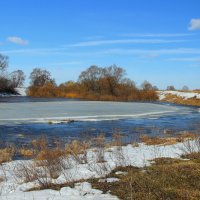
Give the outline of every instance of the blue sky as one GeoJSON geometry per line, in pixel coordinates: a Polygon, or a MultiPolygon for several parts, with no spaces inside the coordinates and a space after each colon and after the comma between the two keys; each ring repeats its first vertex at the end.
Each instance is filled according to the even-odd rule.
{"type": "MultiPolygon", "coordinates": [[[[59,84],[68,80],[76,80],[81,71],[94,64],[101,66],[107,66],[115,64],[126,69],[127,76],[135,81],[138,86],[146,79],[162,89],[169,85],[173,85],[177,88],[181,88],[184,85],[188,85],[191,89],[200,88],[200,0],[170,0],[166,1],[158,0],[49,0],[0,0],[0,5],[1,9],[0,16],[0,53],[9,56],[10,62],[9,72],[18,69],[22,69],[28,77],[34,67],[39,67],[48,69],[59,84]]],[[[26,84],[28,84],[28,78],[26,84]]]]}

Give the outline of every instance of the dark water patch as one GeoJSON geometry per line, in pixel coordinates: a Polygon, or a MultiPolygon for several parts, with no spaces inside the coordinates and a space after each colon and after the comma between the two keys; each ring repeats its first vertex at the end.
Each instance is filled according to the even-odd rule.
{"type": "Polygon", "coordinates": [[[29,144],[33,140],[38,138],[42,136],[46,136],[50,143],[56,139],[60,139],[63,143],[75,139],[86,139],[87,137],[91,138],[100,134],[105,134],[107,141],[111,140],[113,133],[120,133],[124,134],[124,141],[127,142],[134,140],[138,141],[141,134],[147,134],[150,136],[164,136],[167,129],[174,134],[178,134],[184,131],[188,131],[196,133],[200,133],[200,114],[196,112],[185,115],[171,116],[165,116],[157,118],[149,118],[116,120],[85,122],[79,122],[77,121],[73,123],[59,124],[38,123],[34,124],[23,124],[1,125],[0,128],[0,140],[2,144],[11,143],[19,146],[29,144]]]}
{"type": "MultiPolygon", "coordinates": [[[[30,144],[31,141],[45,135],[52,145],[55,140],[59,139],[64,143],[74,139],[84,139],[91,138],[100,134],[105,134],[107,141],[111,141],[113,133],[120,133],[124,134],[124,141],[127,142],[134,140],[139,141],[140,134],[147,134],[150,136],[164,136],[167,129],[171,133],[177,134],[183,131],[190,131],[196,133],[200,133],[200,116],[199,109],[195,107],[178,106],[179,108],[177,112],[175,111],[171,114],[166,115],[162,113],[157,115],[156,114],[148,118],[147,116],[134,118],[130,119],[128,116],[127,119],[99,121],[76,121],[72,123],[51,124],[47,123],[32,123],[30,122],[18,124],[14,121],[0,125],[0,145],[13,144],[20,146],[30,144]]],[[[107,112],[107,111],[111,110],[109,114],[115,113],[117,109],[122,109],[116,114],[130,114],[131,109],[133,109],[132,114],[136,114],[137,108],[139,113],[143,108],[146,112],[147,104],[134,104],[132,108],[130,102],[122,108],[122,104],[114,103],[112,106],[112,102],[106,103],[107,107],[105,107],[103,111],[102,106],[99,103],[91,102],[82,102],[83,106],[79,109],[78,105],[73,103],[72,103],[77,112],[77,117],[82,112],[88,114],[90,110],[92,116],[94,115],[107,112]],[[96,103],[97,106],[93,108],[96,103]],[[95,108],[97,111],[93,112],[95,108]],[[126,107],[126,112],[124,112],[126,107]]],[[[47,102],[51,101],[56,106],[55,113],[64,110],[69,102],[65,105],[63,101],[71,101],[74,99],[58,98],[43,98],[21,97],[15,96],[17,97],[0,97],[0,103],[3,102],[14,104],[9,104],[8,108],[2,103],[2,109],[0,112],[8,112],[15,103],[21,103],[15,105],[22,107],[20,108],[23,112],[23,102],[47,102]],[[62,106],[57,105],[55,102],[61,102],[62,106]]],[[[160,103],[163,105],[170,105],[169,108],[160,106],[159,111],[167,110],[177,106],[172,104],[160,103]]],[[[7,113],[8,117],[18,117],[19,114],[14,112],[7,113]]],[[[52,107],[51,105],[42,114],[40,109],[41,108],[37,108],[39,113],[40,115],[47,112],[49,112],[52,107]]],[[[30,107],[24,115],[30,115],[33,108],[30,104],[30,107]]],[[[149,109],[152,109],[156,105],[154,104],[149,104],[149,109]]],[[[67,106],[70,108],[66,111],[69,112],[72,106],[67,106]]],[[[73,100],[77,102],[77,99],[73,100]]],[[[41,109],[45,106],[44,104],[41,109]]],[[[52,113],[54,113],[53,109],[52,113]]]]}

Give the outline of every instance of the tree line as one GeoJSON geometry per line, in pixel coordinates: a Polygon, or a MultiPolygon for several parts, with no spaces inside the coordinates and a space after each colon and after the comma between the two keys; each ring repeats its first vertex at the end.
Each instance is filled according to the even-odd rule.
{"type": "Polygon", "coordinates": [[[55,81],[51,76],[50,72],[46,70],[38,68],[33,69],[30,75],[30,86],[28,87],[27,94],[34,97],[57,97],[76,98],[94,100],[101,100],[124,101],[154,101],[158,99],[156,92],[157,87],[153,86],[147,81],[144,82],[141,89],[138,89],[133,81],[125,76],[126,73],[124,69],[115,65],[107,67],[99,67],[94,65],[81,72],[76,82],[72,81],[68,81],[59,85],[57,85],[55,81]]]}
{"type": "MultiPolygon", "coordinates": [[[[158,88],[147,81],[143,82],[140,87],[137,87],[134,81],[126,77],[126,71],[122,68],[116,65],[112,65],[108,67],[101,67],[94,65],[88,68],[80,73],[77,81],[68,81],[64,83],[57,85],[54,78],[52,77],[50,72],[44,69],[38,68],[34,68],[30,74],[29,78],[31,83],[27,89],[27,95],[34,97],[53,97],[76,98],[94,100],[105,100],[128,101],[154,101],[158,99],[156,92],[158,88]]],[[[15,88],[23,86],[25,80],[25,76],[22,70],[17,70],[8,74],[8,57],[0,54],[0,92],[16,93],[15,88]]],[[[166,90],[175,90],[174,86],[168,86],[166,90]]],[[[184,90],[188,90],[188,86],[184,86],[184,90]]]]}
{"type": "Polygon", "coordinates": [[[21,70],[17,70],[10,73],[8,71],[8,57],[1,54],[0,55],[0,92],[10,93],[14,94],[18,94],[17,93],[15,89],[18,87],[24,86],[23,85],[25,80],[25,75],[23,71],[21,70]]]}

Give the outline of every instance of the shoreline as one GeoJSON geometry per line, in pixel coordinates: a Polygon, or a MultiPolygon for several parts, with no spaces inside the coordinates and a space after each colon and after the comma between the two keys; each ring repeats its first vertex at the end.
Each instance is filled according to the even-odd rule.
{"type": "MultiPolygon", "coordinates": [[[[133,143],[123,146],[120,142],[120,137],[116,138],[111,146],[104,146],[104,141],[101,136],[96,140],[96,145],[92,148],[88,146],[88,141],[80,143],[75,142],[71,142],[64,150],[66,154],[63,155],[62,150],[59,146],[53,149],[46,148],[38,151],[35,158],[24,160],[17,160],[3,163],[0,168],[0,177],[2,178],[0,182],[0,187],[2,191],[0,194],[1,199],[13,199],[17,200],[26,199],[30,199],[30,196],[35,197],[40,196],[45,198],[50,197],[54,194],[56,198],[58,194],[60,199],[66,199],[66,195],[72,196],[78,199],[83,197],[87,198],[91,198],[91,195],[97,195],[104,199],[118,199],[120,194],[112,195],[116,192],[112,190],[103,196],[103,185],[108,184],[118,184],[123,176],[129,175],[129,169],[137,169],[144,173],[147,169],[151,169],[155,164],[157,160],[166,158],[167,163],[170,159],[175,162],[178,158],[180,162],[185,161],[181,157],[186,149],[187,141],[190,141],[194,146],[196,139],[189,136],[185,138],[177,143],[165,141],[161,141],[161,144],[155,142],[150,145],[143,143],[133,143]],[[88,190],[84,190],[87,192],[82,193],[77,189],[80,184],[83,190],[83,185],[87,185],[88,190]],[[51,177],[47,171],[53,169],[54,171],[55,177],[51,177]],[[62,170],[60,162],[66,165],[62,170]],[[41,178],[41,170],[45,172],[41,178]],[[113,176],[113,170],[115,174],[119,174],[119,176],[113,176]],[[93,189],[99,186],[98,191],[93,189]],[[58,168],[50,168],[56,166],[58,168]],[[89,192],[93,190],[93,194],[89,192]]],[[[44,141],[35,141],[36,148],[40,147],[40,145],[44,145],[44,141]]],[[[27,157],[31,152],[25,149],[23,152],[27,157]]],[[[190,167],[192,163],[188,161],[190,167]]]]}

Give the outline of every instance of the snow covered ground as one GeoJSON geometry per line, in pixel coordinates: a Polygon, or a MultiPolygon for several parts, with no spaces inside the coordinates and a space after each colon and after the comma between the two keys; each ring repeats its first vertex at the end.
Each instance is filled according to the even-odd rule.
{"type": "Polygon", "coordinates": [[[172,91],[158,91],[159,99],[162,100],[166,97],[166,95],[170,94],[175,95],[179,97],[182,97],[184,99],[194,98],[194,97],[198,99],[200,99],[200,94],[198,93],[192,92],[188,92],[172,91]]]}
{"type": "Polygon", "coordinates": [[[16,88],[16,90],[19,94],[21,96],[26,96],[26,89],[28,88],[22,87],[20,88],[16,88]]]}
{"type": "MultiPolygon", "coordinates": [[[[16,88],[16,90],[19,94],[19,96],[26,96],[26,88],[24,87],[22,88],[16,88]]],[[[15,95],[14,95],[6,93],[1,93],[0,91],[0,97],[4,97],[17,96],[15,95]]]]}
{"type": "MultiPolygon", "coordinates": [[[[184,145],[183,143],[165,146],[160,146],[156,145],[150,146],[140,143],[138,147],[134,147],[130,144],[126,146],[122,147],[113,147],[109,148],[105,151],[104,158],[106,162],[100,163],[96,163],[96,151],[92,150],[93,149],[88,150],[87,159],[88,163],[82,164],[77,163],[72,160],[70,162],[70,167],[68,166],[64,173],[60,174],[60,175],[57,179],[53,179],[53,183],[63,183],[70,180],[74,180],[87,179],[97,177],[102,177],[109,173],[113,169],[117,166],[127,166],[129,165],[141,167],[151,164],[151,160],[160,157],[166,157],[177,158],[183,153],[184,145]]],[[[118,198],[109,194],[104,194],[100,190],[92,189],[90,183],[86,181],[81,183],[76,183],[74,188],[68,187],[64,187],[59,191],[48,189],[37,191],[26,192],[26,190],[38,185],[38,182],[36,181],[25,183],[21,180],[23,179],[16,178],[16,170],[21,162],[27,165],[34,161],[30,160],[24,161],[13,161],[8,163],[4,163],[0,168],[0,177],[4,177],[4,181],[0,183],[0,200],[26,200],[31,199],[38,200],[45,200],[49,199],[60,200],[64,200],[68,199],[73,200],[81,200],[90,199],[98,200],[102,199],[109,200],[114,200],[118,199],[118,198]]],[[[113,179],[107,181],[118,181],[113,179]]]]}

